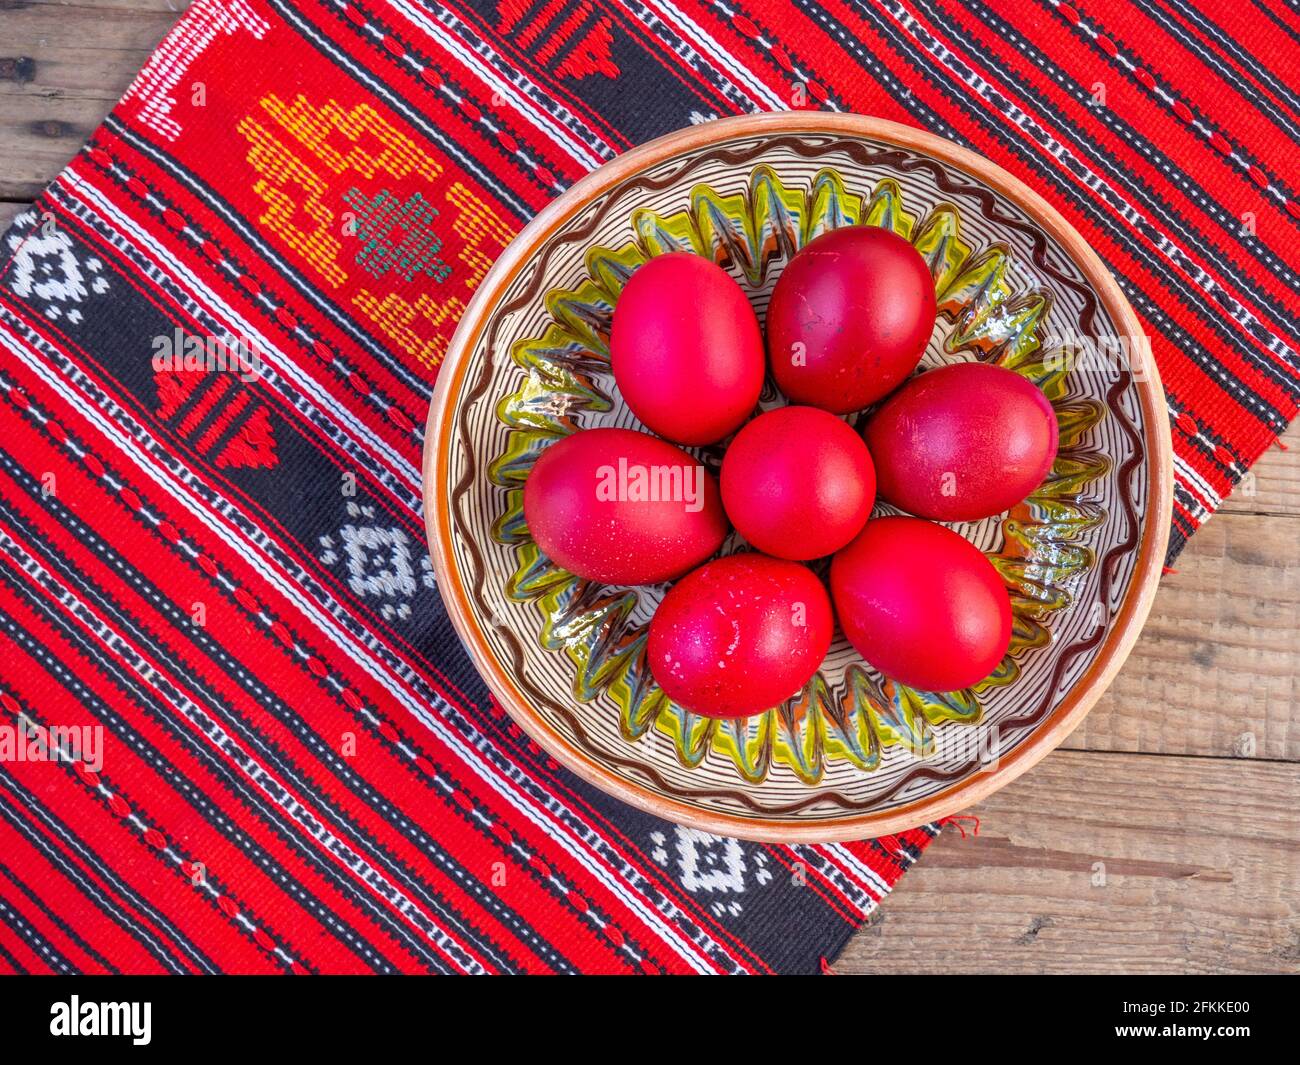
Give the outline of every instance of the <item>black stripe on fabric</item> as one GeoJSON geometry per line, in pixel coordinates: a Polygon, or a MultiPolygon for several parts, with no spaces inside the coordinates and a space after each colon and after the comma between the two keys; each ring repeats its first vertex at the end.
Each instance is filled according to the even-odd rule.
{"type": "MultiPolygon", "coordinates": [[[[368,864],[389,874],[401,886],[407,889],[433,911],[435,920],[440,919],[460,938],[464,939],[503,968],[509,968],[504,953],[494,940],[464,924],[463,919],[408,875],[404,877],[388,866],[394,861],[384,848],[351,825],[330,798],[307,788],[307,792],[312,795],[357,837],[366,840],[368,850],[381,856],[377,861],[372,853],[364,856],[368,864]]],[[[366,900],[375,912],[382,914],[409,944],[417,955],[425,955],[431,964],[440,964],[440,956],[431,947],[426,949],[422,941],[398,914],[391,914],[370,897],[364,884],[357,884],[319,858],[313,864],[307,856],[314,854],[307,841],[294,845],[301,831],[287,814],[280,811],[278,806],[259,797],[254,799],[255,804],[267,811],[275,811],[275,817],[281,824],[280,835],[328,881],[332,882],[343,895],[366,900]]],[[[264,740],[232,712],[225,722],[253,745],[261,747],[261,756],[289,781],[299,782],[299,777],[290,771],[278,752],[268,753],[269,742],[264,740]]],[[[154,645],[149,638],[140,634],[132,619],[87,583],[74,581],[102,608],[121,620],[138,642],[157,655],[165,650],[154,645]]],[[[251,849],[266,860],[258,862],[271,878],[282,886],[289,878],[283,868],[251,839],[246,837],[240,848],[252,859],[251,849]]],[[[138,752],[145,746],[145,740],[133,733],[138,752]]],[[[306,899],[306,891],[299,886],[299,899],[306,899]]],[[[106,665],[109,660],[101,658],[100,665],[106,665]]],[[[207,714],[208,708],[199,707],[207,714]]]]}
{"type": "MultiPolygon", "coordinates": [[[[250,401],[228,423],[214,442],[207,446],[202,453],[206,457],[210,456],[210,465],[217,466],[225,450],[240,434],[257,413],[257,401],[250,401]]],[[[205,424],[191,436],[195,452],[199,451],[200,444],[211,425],[205,424]]],[[[214,424],[221,411],[214,411],[211,421],[214,424]]]]}
{"type": "Polygon", "coordinates": [[[0,943],[0,958],[9,964],[14,974],[21,975],[27,975],[28,971],[4,945],[0,943]]]}
{"type": "MultiPolygon", "coordinates": [[[[0,613],[0,625],[34,657],[44,660],[53,673],[63,672],[65,687],[80,689],[82,704],[120,739],[128,743],[152,768],[190,798],[191,804],[201,811],[205,805],[212,807],[217,819],[205,818],[283,888],[288,877],[274,860],[214,804],[194,799],[198,791],[169,765],[110,705],[104,703],[23,632],[8,625],[8,619],[0,613]],[[219,825],[222,820],[229,822],[224,829],[219,825]]],[[[0,579],[22,594],[37,611],[94,666],[166,730],[233,791],[248,809],[267,808],[267,802],[240,783],[236,775],[186,731],[175,726],[147,692],[119,670],[116,661],[106,656],[67,623],[51,604],[12,581],[8,567],[4,567],[0,579]]],[[[425,949],[422,941],[354,884],[352,893],[339,887],[341,875],[327,868],[322,860],[297,840],[297,827],[287,822],[287,815],[262,813],[263,823],[343,895],[355,894],[364,901],[360,908],[379,914],[378,925],[393,924],[395,939],[411,942],[418,957],[427,955],[433,972],[451,972],[449,965],[425,949]]],[[[300,900],[312,908],[307,892],[299,888],[300,900]]],[[[384,972],[396,972],[394,967],[375,969],[384,972]]]]}
{"type": "MultiPolygon", "coordinates": [[[[515,48],[507,33],[491,30],[491,37],[505,46],[497,49],[504,59],[508,50],[518,57],[511,63],[543,92],[563,95],[582,104],[584,109],[599,115],[602,123],[613,130],[626,148],[683,125],[691,111],[730,110],[743,103],[746,93],[736,90],[739,100],[727,97],[727,77],[652,12],[648,12],[658,23],[657,29],[640,17],[639,4],[592,0],[592,13],[609,20],[611,59],[620,70],[618,78],[584,78],[573,92],[565,92],[562,81],[537,60],[532,49],[515,48]],[[652,98],[656,107],[637,106],[652,98]],[[628,84],[637,86],[636,93],[629,91],[628,84]]],[[[571,3],[563,14],[571,14],[575,9],[571,3]]],[[[559,52],[547,62],[559,60],[559,52]]]]}
{"type": "MultiPolygon", "coordinates": [[[[482,709],[491,701],[485,687],[462,651],[450,623],[443,612],[440,627],[431,633],[432,644],[451,654],[452,661],[433,666],[427,655],[408,663],[394,656],[382,640],[366,650],[378,663],[401,677],[424,702],[445,708],[444,722],[454,727],[462,739],[477,746],[484,729],[490,727],[491,717],[482,709]],[[479,702],[456,702],[417,671],[422,668],[434,670],[439,682],[454,685],[457,692],[471,693],[464,700],[481,691],[479,702]],[[474,713],[482,714],[482,721],[475,720],[474,713]],[[458,674],[450,671],[449,665],[456,666],[458,674]]],[[[214,509],[228,497],[201,480],[189,486],[204,507],[214,509]]],[[[170,452],[161,452],[154,455],[166,471],[181,480],[176,471],[194,473],[193,467],[178,463],[170,452]]],[[[290,553],[272,544],[274,550],[267,550],[271,565],[292,571],[294,567],[290,553]]],[[[330,601],[330,595],[323,586],[307,582],[308,574],[303,574],[303,585],[317,605],[330,601]]],[[[356,639],[370,633],[366,627],[350,618],[335,619],[356,639]]],[[[141,416],[136,398],[129,394],[116,396],[127,408],[135,411],[144,426],[153,419],[148,414],[141,416]]],[[[67,375],[73,361],[42,339],[43,344],[57,354],[56,370],[67,375]]],[[[99,384],[91,380],[86,401],[93,404],[104,402],[99,384]]],[[[513,762],[495,758],[496,751],[484,751],[493,756],[497,767],[510,771],[516,768],[513,762]]],[[[14,316],[21,332],[30,332],[30,325],[14,316]]],[[[109,375],[106,379],[111,386],[120,384],[109,375]]],[[[275,515],[266,515],[274,525],[275,515]]],[[[0,320],[5,308],[0,304],[0,320]]],[[[34,343],[30,336],[26,336],[27,343],[34,343]]],[[[435,593],[431,602],[439,603],[435,593]]],[[[242,522],[252,528],[253,522],[242,522]]]]}
{"type": "MultiPolygon", "coordinates": [[[[1162,324],[1162,334],[1181,348],[1186,356],[1211,377],[1219,381],[1225,393],[1275,434],[1283,431],[1289,421],[1282,413],[1243,387],[1218,360],[1211,357],[1180,327],[1174,325],[1154,301],[1148,298],[1143,287],[1112,265],[1111,269],[1130,302],[1154,324],[1162,324]]],[[[1116,226],[1111,216],[1099,211],[1070,184],[1057,177],[1055,171],[1042,168],[1036,158],[1028,158],[1021,152],[1022,144],[999,126],[991,116],[963,102],[959,105],[965,109],[971,119],[1057,189],[1061,196],[1096,223],[1119,245],[1128,249],[1139,262],[1150,257],[1122,226],[1116,226]]],[[[1156,260],[1145,267],[1152,273],[1164,277],[1164,285],[1229,348],[1240,352],[1240,345],[1221,325],[1221,316],[1207,314],[1203,304],[1193,302],[1180,294],[1187,284],[1168,277],[1168,270],[1156,260]]],[[[948,79],[940,72],[940,81],[935,80],[933,65],[925,61],[917,62],[900,53],[901,57],[915,68],[935,87],[943,90],[948,79]]],[[[898,35],[873,17],[870,9],[858,5],[883,34],[909,53],[916,52],[905,41],[898,43],[898,35]]],[[[954,137],[956,141],[979,151],[964,138],[954,137]]],[[[812,0],[797,0],[801,5],[810,6],[812,0]]],[[[1294,382],[1287,381],[1288,387],[1294,388],[1294,382]]]]}
{"type": "Polygon", "coordinates": [[[1179,515],[1175,515],[1172,525],[1164,566],[1168,567],[1172,565],[1184,549],[1196,529],[1179,515]]]}
{"type": "Polygon", "coordinates": [[[111,974],[117,974],[121,971],[88,943],[63,917],[56,913],[23,881],[18,878],[17,874],[6,865],[0,862],[0,875],[10,880],[27,899],[35,906],[62,932],[80,949],[111,974]]]}
{"type": "MultiPolygon", "coordinates": [[[[163,929],[178,948],[206,973],[216,973],[217,969],[204,955],[119,879],[109,866],[91,849],[21,787],[0,762],[0,815],[21,834],[86,895],[98,904],[100,910],[111,916],[127,935],[134,939],[173,974],[184,974],[188,971],[178,956],[142,921],[138,921],[125,911],[80,868],[72,860],[73,856],[81,859],[126,902],[163,929]],[[58,838],[69,844],[72,854],[66,855],[34,827],[32,820],[39,820],[58,838]],[[5,791],[13,792],[21,808],[15,813],[4,799],[5,791]]],[[[0,611],[0,627],[10,628],[10,618],[0,611]]]]}
{"type": "MultiPolygon", "coordinates": [[[[66,232],[84,235],[85,243],[114,266],[130,291],[119,290],[117,301],[100,302],[93,328],[87,321],[74,328],[63,319],[56,323],[34,315],[44,329],[81,360],[80,366],[94,367],[117,388],[135,391],[127,405],[138,411],[143,425],[163,425],[170,447],[188,448],[187,439],[142,404],[145,398],[153,398],[154,387],[148,362],[132,364],[120,347],[103,351],[83,346],[78,336],[94,344],[110,321],[123,334],[172,333],[176,327],[193,332],[226,334],[223,313],[232,318],[238,311],[210,310],[204,301],[187,293],[184,279],[171,277],[172,269],[153,261],[95,208],[56,188],[45,201],[58,210],[66,232]],[[151,314],[156,320],[152,327],[144,320],[151,314]],[[112,369],[103,359],[113,359],[112,369]]],[[[394,502],[388,511],[411,529],[422,532],[418,486],[412,484],[417,468],[399,455],[391,459],[382,452],[389,445],[365,426],[358,430],[347,423],[350,410],[340,415],[316,403],[294,404],[303,395],[290,374],[277,372],[276,380],[257,379],[266,392],[260,395],[292,431],[292,440],[280,442],[279,452],[290,443],[311,451],[332,470],[342,470],[347,462],[358,476],[364,474],[382,496],[394,502]]],[[[30,306],[0,284],[0,314],[6,302],[31,314],[30,306]]],[[[290,356],[283,364],[310,377],[300,362],[290,356]]],[[[263,479],[259,486],[269,494],[275,485],[263,479]]],[[[319,490],[319,484],[309,477],[300,483],[319,490]]],[[[227,302],[217,293],[211,302],[227,302]]],[[[196,461],[203,457],[189,448],[196,461]]],[[[25,320],[22,328],[33,329],[25,320]]]]}
{"type": "MultiPolygon", "coordinates": [[[[198,380],[179,406],[167,419],[175,423],[179,433],[181,423],[196,409],[212,389],[219,386],[222,382],[222,378],[207,376],[198,380]]],[[[210,409],[205,418],[213,416],[210,409]]],[[[214,407],[220,406],[214,402],[214,407]]]]}
{"type": "MultiPolygon", "coordinates": [[[[172,622],[175,631],[187,632],[192,642],[236,684],[301,740],[357,799],[428,853],[438,866],[534,951],[561,971],[574,971],[567,959],[512,909],[448,854],[437,841],[405,816],[402,810],[379,793],[249,670],[241,670],[237,662],[206,629],[190,624],[186,613],[129,564],[52,495],[42,496],[30,476],[26,486],[34,501],[43,503],[53,517],[71,531],[172,622]],[[252,688],[238,676],[245,672],[252,688]]],[[[126,621],[136,642],[165,661],[170,656],[117,605],[72,569],[72,564],[44,542],[45,553],[57,559],[63,580],[94,600],[102,610],[126,621]]],[[[318,788],[309,789],[319,802],[393,864],[400,862],[358,826],[352,826],[339,806],[318,788]]],[[[413,881],[409,885],[432,909],[439,908],[432,888],[420,881],[416,872],[399,863],[399,870],[413,881]]],[[[0,512],[32,542],[39,542],[36,532],[19,515],[12,512],[0,497],[0,512]]],[[[191,671],[190,686],[216,706],[223,702],[202,677],[191,671]]],[[[425,778],[403,759],[409,776],[426,785],[425,778]]],[[[14,471],[0,454],[0,464],[18,481],[23,471],[14,471]]],[[[499,945],[493,944],[497,962],[506,957],[499,945]]],[[[332,911],[325,925],[343,924],[332,911]]],[[[513,852],[509,856],[522,870],[527,868],[513,852]]],[[[286,774],[296,783],[301,783],[301,774],[286,774]]],[[[375,741],[390,746],[387,741],[376,735],[375,741]]]]}
{"type": "Polygon", "coordinates": [[[1300,45],[1300,31],[1280,18],[1261,0],[1252,0],[1256,8],[1296,43],[1300,45]]]}
{"type": "MultiPolygon", "coordinates": [[[[412,0],[412,5],[424,10],[426,17],[501,76],[503,67],[514,77],[506,77],[515,89],[551,118],[589,152],[608,160],[632,146],[608,121],[605,116],[590,108],[581,97],[565,88],[562,81],[537,70],[524,53],[518,62],[512,62],[507,52],[519,53],[509,35],[500,33],[472,7],[445,2],[434,7],[425,0],[412,0]],[[464,28],[464,34],[455,31],[448,23],[448,18],[464,28]],[[490,52],[500,58],[501,64],[493,65],[485,52],[490,52]],[[611,146],[611,137],[620,142],[617,148],[611,146]],[[524,85],[532,87],[536,92],[528,92],[524,85]]],[[[490,0],[489,10],[496,1],[490,0]]]]}
{"type": "MultiPolygon", "coordinates": [[[[435,840],[403,815],[400,809],[379,794],[282,702],[258,683],[258,690],[250,692],[261,707],[274,710],[275,716],[319,757],[359,801],[417,842],[449,877],[539,955],[563,972],[572,968],[567,960],[518,914],[451,857],[435,840]],[[363,791],[372,795],[369,799],[362,798],[363,791]]],[[[30,475],[0,454],[0,464],[67,528],[76,528],[83,542],[96,544],[95,553],[160,609],[170,608],[170,618],[177,631],[187,631],[210,655],[214,655],[235,684],[240,671],[234,659],[203,630],[190,625],[188,617],[136,571],[128,566],[88,527],[79,521],[52,495],[44,495],[30,475]]],[[[393,875],[435,912],[442,909],[436,896],[411,869],[391,855],[328,796],[319,795],[320,802],[372,850],[383,856],[376,865],[393,875]]],[[[64,579],[96,601],[107,613],[128,625],[137,642],[165,662],[170,656],[114,601],[108,600],[98,588],[75,573],[67,560],[58,555],[64,579]]],[[[489,937],[473,934],[464,937],[492,947],[481,951],[508,970],[503,949],[489,937]]],[[[190,676],[191,687],[205,696],[211,705],[224,705],[224,701],[198,676],[190,676]]],[[[12,523],[23,530],[31,543],[41,540],[20,515],[13,514],[12,523]]],[[[424,786],[429,783],[408,761],[406,771],[424,786]]],[[[287,777],[296,780],[301,776],[281,767],[287,777]]],[[[0,499],[0,514],[10,512],[0,499]]],[[[487,836],[481,825],[477,831],[487,836]]]]}
{"type": "MultiPolygon", "coordinates": [[[[1087,49],[1101,57],[1106,64],[1122,74],[1128,75],[1117,56],[1122,56],[1135,66],[1132,62],[1135,52],[1131,49],[1113,55],[1098,44],[1098,39],[1107,36],[1086,19],[1071,26],[1087,49]],[[1085,28],[1096,31],[1090,34],[1085,28]]],[[[1295,192],[1286,185],[1276,170],[1267,169],[1263,161],[1255,156],[1249,155],[1246,146],[1240,139],[1231,143],[1232,153],[1240,158],[1246,165],[1246,169],[1257,169],[1266,176],[1268,188],[1260,191],[1273,191],[1279,198],[1279,207],[1287,201],[1295,198],[1295,192]]],[[[1161,89],[1174,101],[1190,108],[1187,98],[1166,83],[1161,89]]],[[[1052,15],[1057,14],[1052,7],[1053,0],[1037,0],[1052,15]]],[[[1204,117],[1193,112],[1193,116],[1206,126],[1211,125],[1204,117]]],[[[1203,138],[1204,134],[1197,130],[1197,135],[1203,138]]]]}
{"type": "MultiPolygon", "coordinates": [[[[1081,153],[1047,132],[1031,113],[1008,100],[990,86],[992,97],[985,96],[974,90],[975,98],[983,100],[1015,126],[1015,120],[1007,112],[1007,107],[1014,107],[1034,123],[1040,142],[1049,137],[1069,151],[1073,162],[1061,160],[1061,164],[1074,174],[1087,180],[1082,170],[1087,164],[1081,153]]],[[[1260,373],[1282,389],[1296,391],[1296,378],[1266,355],[1256,352],[1249,345],[1233,340],[1230,332],[1220,331],[1221,338],[1231,347],[1235,347],[1245,362],[1253,365],[1260,373]]],[[[1217,330],[1224,314],[1231,317],[1264,348],[1272,342],[1286,346],[1286,342],[1259,320],[1252,326],[1233,314],[1228,307],[1217,304],[1222,315],[1201,315],[1206,324],[1217,330]]],[[[877,25],[909,53],[925,64],[936,76],[952,80],[939,60],[929,55],[926,49],[910,44],[901,30],[896,30],[885,21],[878,21],[877,25]]],[[[1155,248],[1143,253],[1140,242],[1133,245],[1152,265],[1147,268],[1163,276],[1172,291],[1190,286],[1191,282],[1179,280],[1174,273],[1173,263],[1168,263],[1155,248]]],[[[1105,214],[1099,214],[1091,207],[1087,209],[1101,222],[1112,221],[1112,236],[1128,232],[1127,228],[1105,214]]],[[[1158,240],[1155,224],[1143,220],[1138,231],[1153,244],[1158,240]]],[[[1057,172],[1040,169],[1035,157],[1031,160],[1027,153],[1018,151],[1018,155],[1047,178],[1057,172]]],[[[916,32],[940,46],[947,48],[922,26],[916,25],[916,32]]],[[[987,81],[955,54],[952,61],[975,76],[987,81]]],[[[972,117],[982,117],[985,112],[972,106],[967,109],[972,117]]],[[[1106,169],[1117,172],[1122,169],[1112,162],[1106,169]]],[[[1287,356],[1281,353],[1272,353],[1286,364],[1287,356]]],[[[1223,298],[1238,302],[1235,298],[1223,290],[1223,298]]],[[[1300,371],[1300,357],[1292,353],[1297,362],[1297,371],[1300,371]]],[[[856,6],[865,11],[861,0],[855,0],[856,6]]],[[[1184,268],[1190,271],[1197,269],[1193,263],[1184,268]]],[[[1103,192],[1093,191],[1093,197],[1104,196],[1103,192]]],[[[1061,123],[1068,129],[1069,123],[1062,119],[1061,123]]],[[[1248,314],[1250,309],[1238,303],[1248,314]]],[[[1051,108],[1044,105],[1043,110],[1050,112],[1051,108]]],[[[1215,282],[1216,290],[1224,287],[1215,282]]],[[[1092,201],[1080,201],[1086,205],[1092,201]]],[[[1194,310],[1197,304],[1189,304],[1194,310]]],[[[905,8],[903,14],[910,16],[905,8]]]]}
{"type": "MultiPolygon", "coordinates": [[[[311,403],[305,411],[293,403],[300,396],[291,373],[277,371],[275,382],[260,377],[246,386],[290,432],[279,439],[278,454],[294,446],[299,460],[307,450],[330,472],[353,471],[370,485],[392,520],[414,535],[423,536],[418,486],[411,483],[419,469],[400,454],[391,460],[368,438],[375,435],[364,425],[356,429],[347,422],[357,416],[341,403],[341,416],[311,403]]],[[[186,278],[172,276],[170,267],[149,263],[156,277],[143,273],[149,257],[127,238],[114,234],[124,247],[111,240],[113,222],[79,200],[49,197],[50,208],[57,209],[64,234],[76,234],[103,259],[114,266],[114,275],[126,283],[113,300],[97,306],[99,330],[146,333],[152,328],[170,335],[176,328],[193,333],[227,333],[220,308],[214,310],[185,291],[186,278]]],[[[180,434],[173,415],[164,419],[157,408],[156,381],[147,361],[133,364],[129,349],[97,342],[103,332],[43,318],[34,307],[0,284],[0,317],[8,313],[25,331],[36,334],[92,377],[96,373],[118,391],[118,402],[132,410],[143,427],[157,428],[169,447],[187,449],[196,461],[183,466],[192,472],[204,458],[189,445],[197,433],[180,434]],[[44,333],[39,334],[22,313],[36,320],[44,333]]],[[[308,377],[306,365],[290,357],[283,364],[308,377]]],[[[254,481],[250,485],[272,495],[276,485],[254,481]]],[[[214,480],[230,488],[230,477],[214,472],[214,480]]],[[[248,499],[247,490],[234,492],[248,499]]]]}
{"type": "Polygon", "coordinates": [[[1278,130],[1300,146],[1300,129],[1296,129],[1296,116],[1285,116],[1275,101],[1268,96],[1270,92],[1294,110],[1300,111],[1300,98],[1256,61],[1254,57],[1238,48],[1235,41],[1199,10],[1175,0],[1134,0],[1135,5],[1147,12],[1153,21],[1159,22],[1168,32],[1236,89],[1243,98],[1247,98],[1267,114],[1278,130]],[[1205,35],[1212,37],[1220,50],[1220,54],[1196,36],[1194,29],[1200,29],[1205,35]],[[1250,76],[1244,76],[1228,59],[1235,60],[1250,76]],[[1180,15],[1194,28],[1190,31],[1174,15],[1180,15]],[[1250,75],[1263,84],[1264,90],[1252,83],[1250,75]]]}
{"type": "MultiPolygon", "coordinates": [[[[1241,219],[1229,212],[1168,155],[1108,107],[1097,109],[1089,107],[1090,95],[1046,54],[979,0],[966,0],[968,9],[1040,69],[1051,74],[1056,84],[1161,173],[1229,234],[1237,231],[1237,245],[1278,278],[1300,289],[1300,276],[1273,252],[1270,246],[1254,234],[1242,233],[1241,219]]],[[[1108,176],[1146,206],[1154,208],[1185,241],[1193,241],[1222,260],[1227,256],[1222,246],[1207,242],[1205,233],[1192,229],[1192,224],[1150,186],[1128,179],[1127,170],[1113,155],[1092,142],[1073,137],[1074,147],[1085,151],[1093,147],[1108,176]]],[[[1002,67],[997,73],[1017,85],[1023,97],[1056,118],[1063,131],[1072,132],[1075,125],[1066,115],[1039,95],[1012,67],[1002,67]]],[[[1264,302],[1271,312],[1285,321],[1289,311],[1273,297],[1261,293],[1249,278],[1231,276],[1236,285],[1264,302]]],[[[926,0],[916,0],[936,21],[941,17],[926,0]]],[[[978,53],[978,42],[963,33],[960,37],[978,53]]],[[[957,27],[949,25],[949,32],[957,34],[957,27]]]]}
{"type": "Polygon", "coordinates": [[[14,907],[4,898],[0,896],[0,920],[28,945],[31,950],[55,969],[66,975],[73,975],[78,972],[67,958],[59,951],[14,907]]]}
{"type": "MultiPolygon", "coordinates": [[[[1198,516],[1206,513],[1206,505],[1193,493],[1189,487],[1181,482],[1175,481],[1174,488],[1174,496],[1175,502],[1190,514],[1198,516]]],[[[1176,507],[1174,514],[1176,519],[1179,512],[1176,507]]]]}

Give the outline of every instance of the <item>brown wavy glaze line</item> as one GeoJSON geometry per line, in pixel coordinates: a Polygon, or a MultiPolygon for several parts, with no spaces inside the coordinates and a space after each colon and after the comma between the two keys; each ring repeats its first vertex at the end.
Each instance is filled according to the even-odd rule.
{"type": "MultiPolygon", "coordinates": [[[[1031,261],[1039,271],[1080,296],[1082,335],[1093,335],[1098,305],[1095,295],[1085,284],[1055,268],[1048,260],[1049,243],[1045,233],[1030,221],[999,211],[1000,202],[993,192],[934,160],[898,148],[873,146],[864,141],[813,135],[786,134],[731,148],[720,146],[663,171],[659,176],[637,175],[610,191],[584,224],[568,232],[557,234],[537,252],[531,279],[519,296],[494,312],[487,334],[487,350],[494,350],[501,321],[536,301],[550,259],[562,248],[587,240],[604,222],[617,203],[634,191],[661,191],[713,161],[747,166],[775,145],[787,148],[810,162],[831,154],[845,154],[862,166],[888,166],[904,172],[927,171],[943,193],[964,195],[976,200],[983,218],[1024,234],[1032,242],[1031,261]]],[[[852,814],[873,811],[919,779],[949,784],[973,774],[982,766],[978,757],[949,770],[920,764],[867,801],[853,799],[836,790],[815,792],[783,805],[757,804],[750,793],[733,788],[683,788],[667,780],[653,766],[622,756],[594,742],[572,707],[553,699],[525,673],[523,646],[511,630],[498,629],[509,653],[511,672],[532,699],[565,721],[584,751],[674,798],[704,806],[703,800],[729,802],[761,815],[790,815],[826,803],[852,814]]],[[[1119,560],[1136,548],[1141,535],[1133,496],[1133,476],[1143,462],[1142,437],[1117,400],[1132,384],[1132,373],[1123,369],[1107,393],[1107,407],[1132,446],[1132,457],[1117,470],[1119,494],[1127,527],[1126,539],[1109,550],[1100,562],[1100,596],[1108,604],[1119,560]]],[[[453,487],[453,499],[459,502],[480,474],[468,429],[468,413],[485,394],[491,381],[491,360],[483,360],[479,375],[459,406],[454,424],[467,466],[453,487]]],[[[1061,648],[1044,696],[1033,709],[998,725],[1008,729],[1036,725],[1049,712],[1064,674],[1072,662],[1098,645],[1105,637],[1104,627],[1061,648]]],[[[462,536],[471,564],[476,606],[483,611],[487,565],[473,537],[462,536]]]]}

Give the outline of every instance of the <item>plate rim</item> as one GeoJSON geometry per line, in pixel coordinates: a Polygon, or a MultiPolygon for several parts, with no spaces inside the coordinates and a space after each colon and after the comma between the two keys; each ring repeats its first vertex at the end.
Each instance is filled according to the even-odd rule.
{"type": "Polygon", "coordinates": [[[777,112],[723,118],[678,130],[629,150],[579,179],[523,227],[484,276],[460,320],[439,371],[426,420],[421,490],[428,545],[444,606],[463,645],[492,694],[516,723],[553,758],[594,786],[658,817],[706,832],[769,843],[828,843],[892,834],[958,813],[1015,780],[1063,742],[1101,697],[1129,655],[1151,609],[1163,568],[1172,517],[1172,444],[1168,410],[1149,340],[1114,278],[1085,239],[1046,200],[996,163],[939,136],[873,116],[823,112],[777,112]],[[1132,580],[1093,661],[1061,702],[1024,741],[987,772],[977,773],[925,797],[885,811],[801,821],[742,816],[701,809],[618,776],[591,756],[570,746],[531,706],[488,646],[452,558],[450,493],[442,490],[451,448],[453,403],[462,391],[471,353],[486,326],[486,312],[551,235],[595,198],[633,175],[689,151],[729,141],[782,133],[819,135],[840,134],[872,139],[931,156],[975,178],[1024,210],[1073,260],[1122,334],[1139,338],[1133,354],[1143,371],[1134,380],[1144,418],[1143,436],[1148,482],[1144,523],[1132,580]]]}

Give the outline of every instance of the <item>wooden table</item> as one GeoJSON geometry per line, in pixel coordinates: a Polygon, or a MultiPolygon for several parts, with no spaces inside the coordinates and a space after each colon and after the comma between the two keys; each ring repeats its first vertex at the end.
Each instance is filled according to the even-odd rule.
{"type": "MultiPolygon", "coordinates": [[[[1065,745],[1024,777],[972,811],[982,819],[978,837],[962,839],[951,825],[835,965],[840,972],[1300,972],[1300,590],[1300,432],[1291,431],[1289,452],[1273,449],[1191,545],[1164,581],[1142,639],[1109,694],[1065,745]]],[[[169,0],[0,0],[0,223],[7,222],[50,180],[91,133],[184,7],[169,0]]]]}

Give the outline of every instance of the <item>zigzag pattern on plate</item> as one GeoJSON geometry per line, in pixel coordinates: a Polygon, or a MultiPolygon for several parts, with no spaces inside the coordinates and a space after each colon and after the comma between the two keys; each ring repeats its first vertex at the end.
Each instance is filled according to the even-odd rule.
{"type": "Polygon", "coordinates": [[[975,725],[981,717],[980,693],[1015,681],[1019,656],[1052,640],[1046,619],[1072,603],[1071,588],[1095,560],[1077,537],[1105,516],[1086,488],[1108,470],[1106,458],[1085,448],[1084,437],[1106,414],[1101,404],[1067,398],[1065,359],[1044,360],[1037,332],[1051,310],[1051,295],[1037,290],[1015,292],[1007,277],[1011,251],[1000,243],[976,249],[962,238],[958,210],[943,203],[922,217],[906,210],[898,183],[885,178],[865,197],[847,190],[835,169],[821,169],[807,190],[786,188],[771,167],[756,166],[743,193],[724,196],[703,183],[692,188],[690,208],[666,216],[642,209],[630,217],[634,238],[618,248],[594,247],[585,256],[587,278],[575,289],[551,289],[544,298],[551,322],[541,337],[517,342],[510,355],[522,374],[518,387],[497,405],[496,416],[510,428],[506,449],[490,466],[489,477],[504,490],[504,508],[493,528],[498,541],[513,548],[518,563],[505,591],[516,600],[533,602],[542,615],[541,644],[567,657],[574,667],[573,696],[584,703],[605,692],[620,707],[620,730],[629,743],[669,738],[683,766],[695,766],[712,750],[730,758],[743,780],[761,782],[775,762],[785,764],[809,785],[820,781],[828,760],[846,760],[866,771],[879,767],[884,749],[899,745],[921,758],[935,752],[934,727],[945,722],[975,725]],[[570,575],[540,554],[524,523],[521,487],[539,452],[556,440],[592,423],[613,404],[596,378],[609,375],[608,329],[617,295],[635,268],[652,256],[682,249],[704,255],[759,286],[773,262],[785,260],[825,230],[852,224],[883,225],[910,240],[932,266],[940,314],[953,325],[944,350],[1001,364],[1032,379],[1054,404],[1061,430],[1059,456],[1043,486],[1001,520],[1002,549],[989,555],[1011,592],[1014,621],[1011,648],[996,672],[974,689],[941,693],[917,691],[882,677],[864,664],[850,665],[841,683],[830,684],[820,673],[787,703],[750,718],[726,722],[700,717],[672,703],[654,682],[645,658],[646,625],[631,621],[642,590],[609,588],[570,575]]]}

